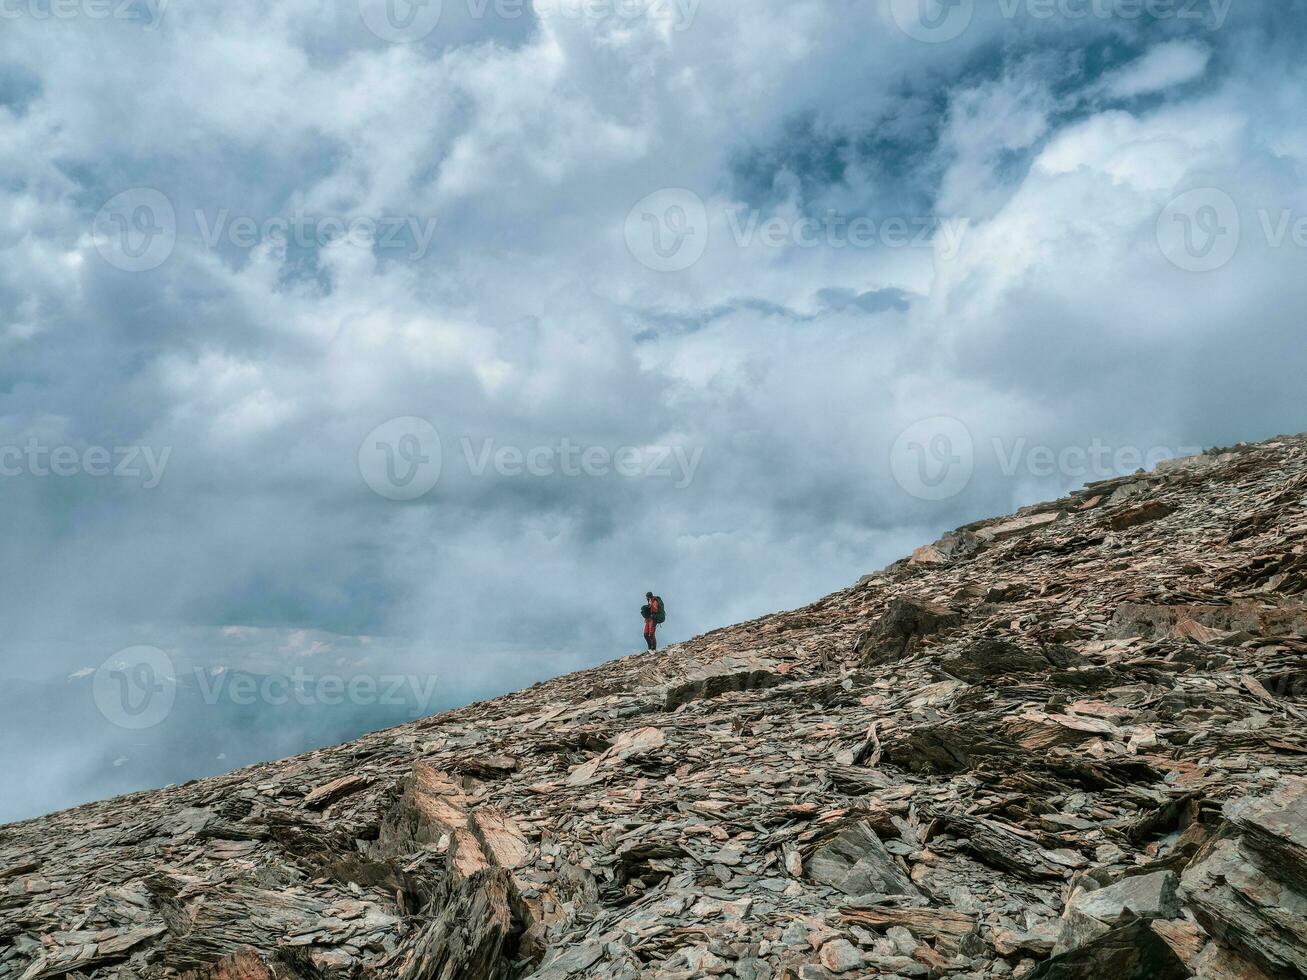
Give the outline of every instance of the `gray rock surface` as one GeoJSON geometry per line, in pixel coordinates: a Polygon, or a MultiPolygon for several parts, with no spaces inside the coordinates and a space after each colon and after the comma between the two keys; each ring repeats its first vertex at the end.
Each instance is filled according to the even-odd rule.
{"type": "Polygon", "coordinates": [[[1132,919],[1171,919],[1179,916],[1181,908],[1176,894],[1178,879],[1173,871],[1162,871],[1149,874],[1128,877],[1102,888],[1079,888],[1075,890],[1064,912],[1053,954],[1055,956],[1083,946],[1132,919]]]}
{"type": "Polygon", "coordinates": [[[160,980],[435,980],[657,980],[903,977],[1283,978],[1307,975],[1307,865],[1303,777],[1307,776],[1307,441],[1288,437],[1090,486],[1063,499],[970,526],[808,607],[759,619],[306,755],[0,827],[0,980],[160,980]],[[1069,903],[1095,928],[1053,957],[1069,903]],[[1169,896],[1170,875],[1180,875],[1179,916],[1169,896]]]}
{"type": "Polygon", "coordinates": [[[808,862],[808,872],[813,880],[829,885],[847,895],[916,895],[920,894],[868,823],[860,822],[849,827],[828,843],[819,848],[808,862]]]}
{"type": "Polygon", "coordinates": [[[1229,820],[1221,835],[1199,854],[1183,875],[1183,894],[1198,921],[1217,941],[1257,964],[1269,977],[1307,977],[1307,815],[1307,780],[1295,779],[1287,781],[1269,796],[1238,800],[1225,808],[1229,820]]]}

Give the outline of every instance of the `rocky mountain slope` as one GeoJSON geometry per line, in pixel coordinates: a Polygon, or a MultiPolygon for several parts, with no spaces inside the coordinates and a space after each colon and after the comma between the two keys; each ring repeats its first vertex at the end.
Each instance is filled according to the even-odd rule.
{"type": "Polygon", "coordinates": [[[851,588],[796,611],[758,620],[304,756],[0,828],[0,979],[69,977],[316,978],[702,978],[949,977],[1286,978],[1307,972],[1307,443],[1301,437],[1210,453],[960,530],[851,588]]]}

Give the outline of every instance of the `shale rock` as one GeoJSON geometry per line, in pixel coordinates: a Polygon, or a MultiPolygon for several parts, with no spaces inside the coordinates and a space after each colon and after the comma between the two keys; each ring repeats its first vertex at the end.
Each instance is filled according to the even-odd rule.
{"type": "Polygon", "coordinates": [[[1180,906],[1176,894],[1178,879],[1174,872],[1163,871],[1150,874],[1128,877],[1101,889],[1079,888],[1073,894],[1064,912],[1053,956],[1085,946],[1131,919],[1170,919],[1180,916],[1180,906]]]}
{"type": "Polygon", "coordinates": [[[960,625],[963,616],[959,612],[932,601],[905,597],[891,600],[885,613],[875,628],[859,643],[858,652],[867,667],[898,660],[933,635],[960,625]]]}
{"type": "Polygon", "coordinates": [[[816,851],[808,863],[808,873],[814,880],[827,884],[848,895],[878,894],[883,895],[919,895],[918,891],[898,865],[869,824],[861,821],[846,829],[833,840],[816,851]]]}
{"type": "Polygon", "coordinates": [[[701,980],[895,977],[1280,980],[1307,974],[1307,440],[1286,436],[1103,482],[1005,519],[977,522],[809,607],[759,619],[306,755],[0,827],[0,980],[393,980],[701,980]]]}
{"type": "Polygon", "coordinates": [[[1182,980],[1191,976],[1189,969],[1172,948],[1144,922],[1138,921],[1107,932],[1089,943],[1046,962],[1030,975],[1033,980],[1182,980]]]}
{"type": "Polygon", "coordinates": [[[1307,976],[1307,780],[1297,779],[1285,783],[1267,797],[1239,800],[1225,807],[1228,820],[1220,836],[1201,852],[1185,872],[1183,880],[1185,898],[1199,923],[1217,942],[1246,956],[1271,976],[1284,978],[1307,976]]]}

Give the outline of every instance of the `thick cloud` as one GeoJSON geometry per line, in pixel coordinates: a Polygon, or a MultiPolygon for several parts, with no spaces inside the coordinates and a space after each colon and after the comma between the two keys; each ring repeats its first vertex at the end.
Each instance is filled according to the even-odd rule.
{"type": "Polygon", "coordinates": [[[435,671],[451,700],[510,688],[637,648],[639,598],[652,586],[670,599],[669,639],[804,601],[897,558],[938,531],[1139,465],[1146,456],[1307,428],[1301,390],[1304,233],[1303,13],[1252,3],[959,4],[943,21],[913,20],[913,2],[840,0],[516,5],[508,0],[444,0],[439,24],[388,43],[377,3],[137,3],[123,19],[88,1],[53,18],[46,0],[13,0],[0,35],[0,486],[5,675],[39,678],[96,666],[120,648],[151,643],[182,663],[253,670],[435,671]],[[412,418],[439,431],[440,479],[414,500],[397,474],[429,450],[412,418]]]}

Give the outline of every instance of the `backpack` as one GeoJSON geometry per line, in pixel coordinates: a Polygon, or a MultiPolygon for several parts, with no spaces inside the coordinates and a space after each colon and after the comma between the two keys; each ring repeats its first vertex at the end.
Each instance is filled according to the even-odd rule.
{"type": "Polygon", "coordinates": [[[657,611],[654,615],[654,621],[660,625],[665,622],[666,616],[666,606],[664,600],[659,596],[655,596],[655,601],[657,604],[657,611]]]}

